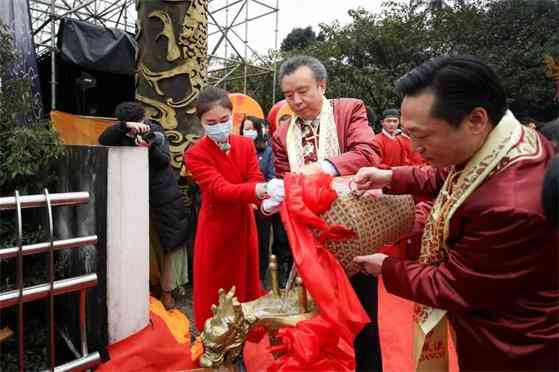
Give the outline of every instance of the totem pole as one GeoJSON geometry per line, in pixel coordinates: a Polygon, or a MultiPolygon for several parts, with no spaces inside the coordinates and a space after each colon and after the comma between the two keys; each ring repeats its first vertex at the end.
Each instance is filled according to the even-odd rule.
{"type": "Polygon", "coordinates": [[[198,121],[194,115],[196,99],[206,80],[208,60],[207,55],[207,8],[208,0],[136,0],[137,17],[137,34],[138,50],[136,58],[136,100],[143,103],[150,118],[162,125],[170,141],[171,163],[175,169],[181,169],[183,151],[191,143],[201,136],[203,131],[198,121]]]}

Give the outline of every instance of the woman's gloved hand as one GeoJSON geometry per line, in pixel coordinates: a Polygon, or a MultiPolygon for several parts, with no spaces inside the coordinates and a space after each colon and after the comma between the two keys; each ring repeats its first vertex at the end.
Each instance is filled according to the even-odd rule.
{"type": "Polygon", "coordinates": [[[283,201],[285,195],[284,184],[283,180],[275,178],[268,182],[267,187],[268,194],[270,198],[280,203],[283,201]]]}

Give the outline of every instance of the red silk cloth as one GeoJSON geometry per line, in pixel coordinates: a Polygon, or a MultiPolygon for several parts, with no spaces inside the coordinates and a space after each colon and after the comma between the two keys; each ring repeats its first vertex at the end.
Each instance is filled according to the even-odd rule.
{"type": "Polygon", "coordinates": [[[350,370],[354,367],[351,346],[355,337],[370,320],[361,305],[343,269],[335,257],[325,246],[324,242],[331,239],[346,239],[353,236],[353,232],[340,225],[329,225],[319,216],[330,208],[337,196],[330,186],[333,178],[324,174],[309,176],[288,173],[284,176],[285,188],[285,198],[280,211],[298,272],[315,302],[320,310],[320,315],[308,321],[301,322],[296,328],[283,328],[277,333],[283,344],[277,349],[287,351],[287,355],[280,358],[273,363],[269,370],[291,371],[304,369],[309,370],[350,370]],[[349,346],[349,354],[347,348],[340,348],[340,343],[349,346]]]}
{"type": "Polygon", "coordinates": [[[319,315],[310,320],[299,322],[295,328],[283,328],[279,330],[277,335],[283,343],[279,346],[273,346],[268,349],[275,352],[287,352],[285,355],[273,361],[268,367],[268,371],[290,372],[307,371],[325,371],[350,372],[355,370],[355,363],[352,345],[340,338],[335,332],[335,326],[321,315],[319,315]]]}

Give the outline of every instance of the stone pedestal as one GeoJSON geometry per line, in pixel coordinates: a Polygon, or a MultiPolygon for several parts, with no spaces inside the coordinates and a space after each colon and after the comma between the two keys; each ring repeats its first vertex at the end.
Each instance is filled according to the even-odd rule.
{"type": "MultiPolygon", "coordinates": [[[[98,286],[87,291],[87,329],[89,349],[103,353],[106,347],[139,331],[149,324],[149,249],[148,154],[146,148],[87,146],[66,146],[67,154],[56,162],[54,169],[57,177],[56,186],[51,188],[50,192],[65,192],[88,191],[90,195],[90,203],[76,207],[55,207],[55,231],[57,240],[96,234],[98,238],[97,246],[63,250],[57,254],[57,274],[64,277],[96,272],[98,277],[98,286]]],[[[67,295],[57,300],[56,316],[58,325],[67,331],[73,344],[79,347],[79,296],[67,295]]]]}
{"type": "Polygon", "coordinates": [[[109,344],[119,341],[144,328],[149,320],[149,221],[148,188],[148,165],[147,150],[142,148],[111,147],[108,154],[107,201],[107,304],[108,312],[109,344]]]}

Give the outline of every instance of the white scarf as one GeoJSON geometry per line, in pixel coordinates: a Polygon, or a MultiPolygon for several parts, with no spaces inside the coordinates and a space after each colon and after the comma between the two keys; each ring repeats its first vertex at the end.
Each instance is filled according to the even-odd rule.
{"type": "MultiPolygon", "coordinates": [[[[317,159],[320,160],[340,155],[340,149],[339,145],[336,125],[332,106],[329,100],[323,97],[323,101],[321,111],[319,115],[319,127],[320,125],[317,159]]],[[[300,126],[297,122],[298,116],[293,116],[289,125],[286,138],[286,144],[290,168],[291,172],[299,172],[301,168],[305,165],[302,143],[303,134],[300,126]]]]}

